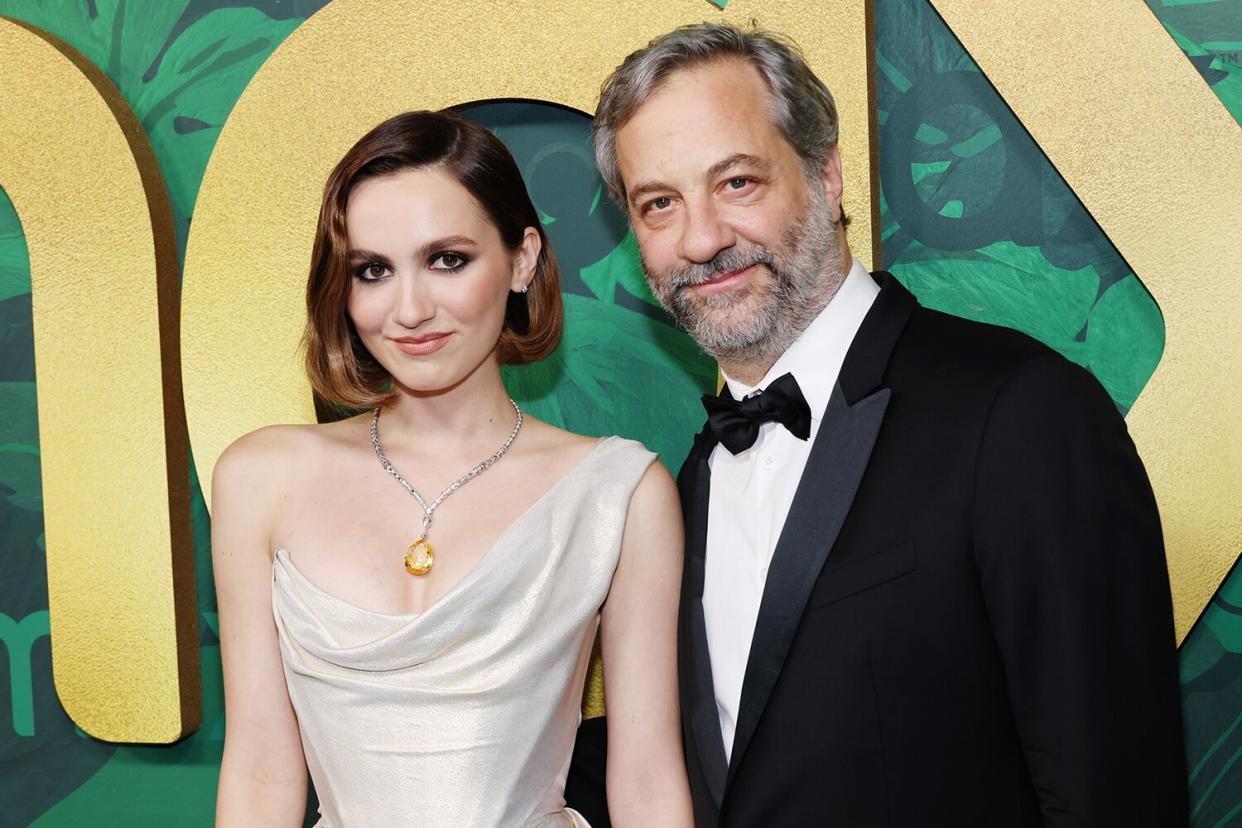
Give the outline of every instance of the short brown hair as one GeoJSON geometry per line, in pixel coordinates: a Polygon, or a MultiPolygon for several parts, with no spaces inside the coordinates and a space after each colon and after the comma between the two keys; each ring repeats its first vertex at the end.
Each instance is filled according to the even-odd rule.
{"type": "Polygon", "coordinates": [[[351,284],[345,216],[350,192],[361,181],[412,168],[439,166],[470,192],[498,230],[503,243],[512,251],[520,245],[527,226],[539,232],[541,249],[528,293],[510,293],[503,326],[496,348],[500,364],[521,364],[545,358],[554,351],[561,337],[563,314],[556,260],[515,161],[501,142],[487,129],[452,112],[417,111],[400,114],[376,126],[350,149],[328,177],[320,209],[307,288],[307,320],[304,339],[306,369],[315,394],[330,404],[357,409],[370,408],[392,397],[389,374],[365,348],[347,314],[347,301],[351,284]]]}

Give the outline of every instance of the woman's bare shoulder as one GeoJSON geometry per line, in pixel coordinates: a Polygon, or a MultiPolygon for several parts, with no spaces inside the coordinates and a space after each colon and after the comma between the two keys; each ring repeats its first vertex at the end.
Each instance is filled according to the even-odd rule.
{"type": "Polygon", "coordinates": [[[569,431],[533,417],[527,414],[519,439],[526,438],[525,452],[562,466],[574,464],[588,455],[600,442],[600,438],[569,431]]]}
{"type": "Polygon", "coordinates": [[[645,446],[642,442],[618,436],[598,437],[573,432],[534,418],[527,415],[527,425],[523,425],[523,434],[529,437],[527,449],[532,456],[537,455],[550,462],[557,462],[563,467],[572,466],[585,458],[604,443],[609,441],[618,442],[629,452],[644,459],[649,465],[639,484],[640,489],[657,491],[656,497],[666,496],[670,490],[675,494],[676,486],[670,474],[661,462],[654,462],[657,455],[645,446]]]}
{"type": "Polygon", "coordinates": [[[354,445],[367,426],[367,414],[345,420],[323,424],[286,424],[265,426],[242,436],[229,445],[218,459],[213,469],[213,489],[223,484],[250,489],[284,482],[306,474],[323,464],[332,462],[333,455],[354,445]]]}
{"type": "Polygon", "coordinates": [[[670,473],[660,461],[650,462],[639,482],[631,500],[630,519],[644,519],[653,514],[666,514],[671,509],[680,520],[680,504],[677,485],[670,473]]]}

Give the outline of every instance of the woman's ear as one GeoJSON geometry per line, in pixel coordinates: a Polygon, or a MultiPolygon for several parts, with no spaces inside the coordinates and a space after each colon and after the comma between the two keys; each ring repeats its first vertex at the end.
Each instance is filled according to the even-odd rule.
{"type": "Polygon", "coordinates": [[[522,293],[526,292],[531,282],[535,278],[537,266],[542,247],[542,241],[539,233],[534,227],[526,227],[523,237],[514,253],[511,281],[511,291],[522,293]]]}

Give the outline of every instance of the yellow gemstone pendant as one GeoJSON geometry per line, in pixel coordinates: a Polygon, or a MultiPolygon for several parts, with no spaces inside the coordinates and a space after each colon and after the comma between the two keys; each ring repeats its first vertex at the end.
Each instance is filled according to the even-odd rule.
{"type": "Polygon", "coordinates": [[[409,546],[404,558],[404,566],[411,575],[422,576],[430,572],[434,563],[434,555],[432,547],[425,538],[421,538],[409,546]]]}

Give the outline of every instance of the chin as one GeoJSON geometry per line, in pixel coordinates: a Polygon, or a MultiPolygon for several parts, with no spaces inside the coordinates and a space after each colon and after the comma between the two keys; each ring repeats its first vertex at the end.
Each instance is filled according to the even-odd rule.
{"type": "Polygon", "coordinates": [[[752,294],[744,297],[738,297],[727,305],[699,307],[698,317],[706,326],[717,330],[750,329],[771,316],[771,310],[763,301],[763,297],[752,294]]]}
{"type": "Polygon", "coordinates": [[[410,365],[399,360],[391,367],[385,366],[397,387],[413,393],[430,393],[451,387],[461,380],[465,371],[455,370],[455,366],[431,364],[410,365]]]}
{"type": "Polygon", "coordinates": [[[397,363],[398,370],[389,372],[398,388],[418,395],[431,395],[451,390],[469,379],[485,363],[486,359],[479,363],[465,362],[459,359],[426,362],[415,366],[397,363]]]}
{"type": "Polygon", "coordinates": [[[426,373],[413,374],[409,372],[392,375],[396,390],[415,395],[430,395],[445,391],[456,385],[463,378],[459,376],[455,378],[426,373]]]}

